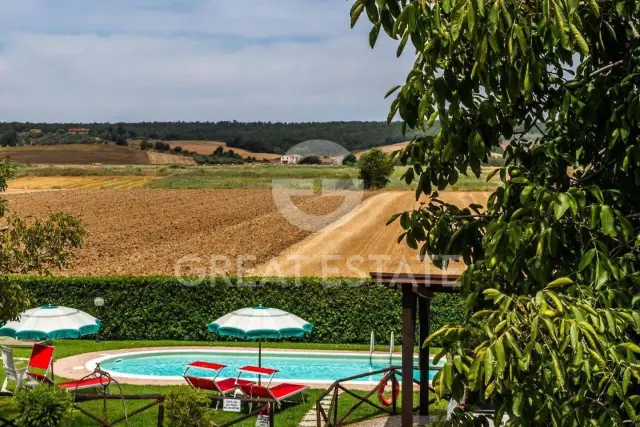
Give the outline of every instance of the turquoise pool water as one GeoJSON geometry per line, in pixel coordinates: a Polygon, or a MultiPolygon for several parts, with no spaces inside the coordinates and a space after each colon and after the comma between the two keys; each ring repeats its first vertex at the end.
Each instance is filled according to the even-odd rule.
{"type": "MultiPolygon", "coordinates": [[[[110,357],[100,361],[100,367],[115,374],[131,376],[159,377],[169,379],[173,377],[181,377],[187,364],[197,360],[224,364],[228,367],[220,374],[220,378],[236,376],[240,367],[247,365],[258,365],[257,353],[245,352],[191,351],[189,352],[148,352],[110,357]]],[[[375,356],[370,363],[368,355],[329,353],[288,353],[264,352],[262,356],[262,366],[280,370],[275,379],[300,380],[330,382],[368,372],[372,372],[389,367],[389,356],[375,356]]],[[[213,376],[212,371],[191,368],[188,372],[198,376],[213,376]]],[[[379,381],[382,375],[371,375],[358,381],[379,381]]],[[[401,364],[399,355],[394,357],[392,362],[395,366],[401,364]]],[[[433,369],[430,373],[430,380],[437,373],[433,369]]],[[[242,378],[251,378],[251,375],[243,374],[242,378]]],[[[418,378],[417,370],[413,375],[418,378]]]]}

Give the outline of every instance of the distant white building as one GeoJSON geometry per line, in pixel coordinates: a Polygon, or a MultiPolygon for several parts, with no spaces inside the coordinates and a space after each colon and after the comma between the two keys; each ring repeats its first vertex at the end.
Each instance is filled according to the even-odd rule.
{"type": "Polygon", "coordinates": [[[332,164],[337,165],[342,165],[344,160],[344,157],[346,156],[333,156],[335,157],[330,157],[332,164]]]}
{"type": "Polygon", "coordinates": [[[281,164],[297,164],[303,157],[302,155],[296,154],[287,154],[282,156],[281,157],[281,164]]]}

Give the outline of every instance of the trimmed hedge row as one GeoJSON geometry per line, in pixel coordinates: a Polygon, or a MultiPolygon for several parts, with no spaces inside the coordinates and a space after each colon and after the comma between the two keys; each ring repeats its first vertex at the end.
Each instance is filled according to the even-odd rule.
{"type": "MultiPolygon", "coordinates": [[[[196,286],[184,286],[173,277],[33,277],[13,277],[30,295],[33,305],[53,304],[74,307],[95,315],[102,320],[101,340],[168,340],[221,341],[226,340],[207,331],[206,325],[224,314],[240,308],[261,305],[283,309],[306,319],[314,325],[313,333],[302,339],[309,342],[343,344],[368,342],[371,330],[375,331],[377,344],[388,343],[391,331],[395,332],[398,342],[401,336],[401,294],[389,288],[367,282],[356,285],[346,279],[325,282],[317,278],[302,278],[297,285],[294,280],[274,280],[256,285],[231,279],[231,284],[220,280],[213,284],[203,284],[196,286]],[[103,297],[106,305],[97,313],[93,301],[95,297],[103,297]]],[[[458,295],[439,295],[431,302],[431,332],[444,324],[464,322],[464,307],[458,295]]]]}

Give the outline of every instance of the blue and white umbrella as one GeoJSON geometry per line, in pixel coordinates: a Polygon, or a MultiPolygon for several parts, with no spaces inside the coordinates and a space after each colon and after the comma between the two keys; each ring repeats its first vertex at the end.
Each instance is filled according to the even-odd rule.
{"type": "Polygon", "coordinates": [[[226,336],[231,336],[242,339],[249,340],[272,338],[299,337],[312,331],[312,325],[308,322],[295,315],[278,309],[260,306],[251,308],[244,308],[227,314],[208,325],[208,330],[214,333],[226,336]]]}
{"type": "MultiPolygon", "coordinates": [[[[258,340],[274,338],[301,337],[312,331],[312,324],[297,316],[282,310],[261,306],[256,307],[240,309],[225,315],[208,325],[208,330],[214,333],[225,336],[230,336],[246,340],[258,340]]],[[[261,365],[261,340],[259,343],[259,365],[261,365]]]]}
{"type": "Polygon", "coordinates": [[[36,340],[68,338],[78,338],[82,336],[97,333],[100,328],[100,321],[92,316],[82,311],[68,307],[47,305],[42,307],[31,309],[21,313],[18,321],[9,321],[0,328],[0,336],[7,336],[18,339],[29,340],[36,340]]]}

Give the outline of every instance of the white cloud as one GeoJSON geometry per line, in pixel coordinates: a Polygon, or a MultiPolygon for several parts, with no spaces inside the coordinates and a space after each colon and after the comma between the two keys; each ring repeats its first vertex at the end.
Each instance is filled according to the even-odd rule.
{"type": "Polygon", "coordinates": [[[382,39],[373,52],[368,46],[365,24],[353,31],[348,28],[348,14],[351,4],[342,0],[219,0],[180,2],[165,0],[22,0],[18,2],[0,0],[3,13],[0,17],[0,80],[3,88],[0,92],[0,120],[41,121],[235,120],[292,121],[325,120],[384,120],[389,102],[382,99],[386,89],[404,79],[412,60],[408,55],[396,60],[394,42],[382,39]]]}

